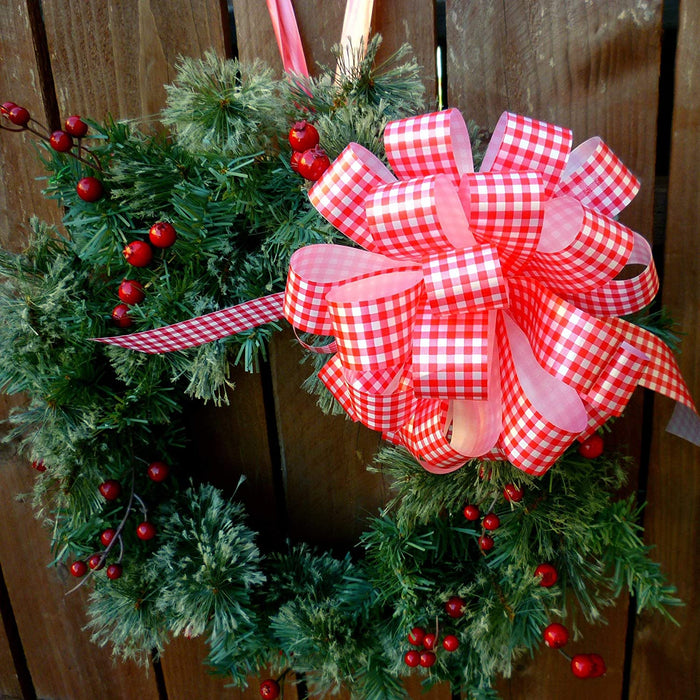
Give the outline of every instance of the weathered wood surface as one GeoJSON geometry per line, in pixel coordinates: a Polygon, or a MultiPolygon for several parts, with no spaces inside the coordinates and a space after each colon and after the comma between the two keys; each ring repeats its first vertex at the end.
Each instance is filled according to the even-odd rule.
{"type": "MultiPolygon", "coordinates": [[[[3,184],[0,188],[0,244],[5,248],[20,251],[29,233],[29,217],[35,214],[54,222],[60,219],[55,204],[44,199],[41,193],[42,185],[36,179],[44,174],[42,167],[34,155],[33,136],[0,132],[0,178],[3,184]]],[[[32,3],[27,0],[0,0],[0,102],[11,101],[24,105],[39,122],[47,123],[46,103],[42,87],[42,69],[35,53],[32,20],[32,3]]]]}
{"type": "MultiPolygon", "coordinates": [[[[700,639],[697,611],[700,600],[700,553],[698,546],[700,531],[700,449],[666,433],[664,429],[672,411],[671,401],[657,398],[654,404],[654,428],[647,494],[648,504],[645,517],[646,541],[655,546],[653,554],[670,580],[674,582],[685,604],[675,615],[681,626],[677,627],[654,616],[641,615],[636,626],[633,652],[630,697],[641,700],[665,697],[700,698],[700,674],[698,670],[700,639]]],[[[680,7],[680,22],[676,64],[666,236],[665,275],[662,300],[684,333],[679,364],[696,402],[700,396],[700,179],[700,55],[697,44],[700,33],[700,2],[683,2],[680,7]]]]}
{"type": "Polygon", "coordinates": [[[169,0],[140,0],[136,2],[121,2],[117,0],[89,0],[80,3],[80,11],[67,11],[66,3],[59,0],[42,3],[59,108],[61,115],[80,113],[102,119],[107,113],[119,118],[147,117],[158,113],[165,101],[165,85],[175,78],[175,63],[179,56],[201,57],[208,49],[225,56],[228,42],[220,0],[187,0],[180,2],[169,0]]]}
{"type": "Polygon", "coordinates": [[[447,0],[447,68],[450,105],[461,108],[466,116],[485,126],[493,126],[504,109],[570,127],[573,131],[575,144],[599,134],[645,185],[636,199],[624,213],[623,219],[630,227],[649,237],[651,230],[656,137],[662,0],[611,0],[607,2],[584,2],[580,0],[549,0],[495,3],[488,0],[447,0]]]}

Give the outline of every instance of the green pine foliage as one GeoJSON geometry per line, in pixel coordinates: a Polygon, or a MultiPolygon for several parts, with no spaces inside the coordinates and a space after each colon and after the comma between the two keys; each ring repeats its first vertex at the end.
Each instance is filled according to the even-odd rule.
{"type": "MultiPolygon", "coordinates": [[[[337,80],[333,70],[304,82],[275,81],[266,67],[207,57],[182,60],[161,119],[171,133],[155,133],[131,122],[93,122],[83,161],[46,151],[47,196],[57,199],[66,211],[60,232],[34,220],[32,240],[21,254],[0,253],[0,392],[27,394],[28,403],[12,412],[9,437],[29,459],[47,468],[37,476],[34,504],[49,528],[55,563],[64,564],[98,555],[98,568],[76,583],[89,586],[89,628],[97,644],[109,645],[119,657],[146,661],[174,636],[202,636],[208,641],[210,666],[240,687],[268,669],[284,677],[302,677],[315,698],[347,686],[355,697],[372,700],[403,698],[403,677],[418,673],[427,687],[443,681],[472,698],[491,698],[494,677],[512,673],[513,660],[536,649],[547,623],[562,619],[576,631],[578,617],[600,622],[613,599],[628,592],[636,596],[638,608],[667,612],[678,601],[640,538],[639,508],[632,500],[615,497],[629,465],[616,455],[586,461],[573,449],[544,477],[536,480],[504,463],[471,463],[449,475],[430,475],[404,450],[386,447],[373,465],[394,485],[392,499],[369,523],[356,553],[339,556],[295,542],[267,552],[247,522],[245,508],[210,485],[188,483],[182,412],[186,396],[224,402],[231,361],[254,369],[276,324],[185,351],[151,356],[99,345],[88,339],[120,332],[109,319],[118,284],[125,276],[138,280],[147,292],[143,302],[131,307],[132,332],[168,324],[283,289],[290,254],[303,245],[341,240],[307,202],[307,185],[290,167],[286,134],[291,122],[312,112],[324,146],[333,157],[352,139],[383,157],[381,138],[386,122],[424,109],[417,65],[403,50],[376,66],[379,39],[374,38],[356,68],[343,59],[337,80]],[[404,662],[408,632],[415,626],[458,637],[459,649],[449,653],[438,646],[434,667],[411,669],[404,662]],[[131,240],[145,240],[154,221],[172,222],[178,237],[174,247],[157,251],[150,266],[136,269],[126,264],[121,251],[131,240]],[[462,512],[467,503],[501,518],[492,551],[480,550],[481,523],[466,520],[462,512]],[[96,202],[85,202],[76,195],[75,182],[88,174],[102,180],[107,194],[96,202]],[[555,586],[543,587],[534,572],[543,561],[552,564],[560,576],[555,586]],[[153,482],[146,471],[154,459],[174,466],[165,482],[153,482]],[[107,501],[98,488],[108,479],[121,483],[121,494],[107,501]],[[456,595],[465,602],[461,618],[447,616],[445,603],[456,595]],[[511,504],[502,496],[508,482],[524,490],[523,501],[511,504]],[[143,541],[136,532],[143,521],[156,524],[158,536],[143,541]],[[122,566],[122,576],[109,579],[101,567],[122,566]],[[101,537],[108,528],[115,532],[107,545],[101,537]]],[[[327,410],[335,407],[314,377],[309,382],[327,410]]]]}

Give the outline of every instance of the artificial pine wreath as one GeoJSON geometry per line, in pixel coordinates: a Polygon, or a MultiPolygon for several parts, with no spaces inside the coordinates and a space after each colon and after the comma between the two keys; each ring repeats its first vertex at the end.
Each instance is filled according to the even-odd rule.
{"type": "MultiPolygon", "coordinates": [[[[192,349],[164,355],[145,355],[89,342],[89,338],[151,328],[186,319],[282,289],[291,253],[304,245],[335,240],[336,234],[307,201],[308,182],[352,140],[383,156],[381,135],[387,122],[422,110],[422,92],[415,64],[401,52],[381,67],[373,67],[378,42],[374,39],[365,58],[335,80],[332,70],[303,82],[276,81],[260,62],[249,66],[208,55],[202,60],[182,59],[161,118],[171,134],[147,133],[134,123],[67,118],[64,129],[46,137],[47,194],[65,206],[62,231],[34,221],[32,241],[22,254],[0,253],[0,390],[29,395],[29,405],[12,412],[10,436],[38,470],[34,503],[50,525],[55,562],[68,564],[79,585],[90,580],[90,626],[95,642],[110,645],[120,657],[147,659],[152,649],[163,651],[172,635],[206,636],[210,650],[207,663],[239,685],[270,666],[281,676],[261,682],[262,697],[278,697],[287,669],[303,677],[315,697],[344,684],[359,698],[403,698],[402,676],[421,673],[427,686],[443,681],[472,697],[491,697],[494,676],[511,674],[513,659],[544,643],[563,647],[579,616],[594,622],[623,590],[636,596],[638,608],[661,611],[678,602],[642,543],[635,500],[615,497],[626,477],[627,459],[603,452],[600,434],[566,453],[544,478],[534,478],[504,462],[472,462],[450,475],[428,474],[404,448],[383,447],[372,466],[393,481],[394,496],[361,537],[362,556],[339,557],[295,543],[262,552],[242,507],[210,485],[175,479],[187,440],[182,418],[184,396],[223,402],[231,360],[252,369],[276,326],[266,326],[192,349]]],[[[573,674],[591,678],[604,672],[604,661],[591,653],[572,658],[573,674]]],[[[17,129],[37,127],[24,108],[5,102],[2,113],[17,129]]]]}

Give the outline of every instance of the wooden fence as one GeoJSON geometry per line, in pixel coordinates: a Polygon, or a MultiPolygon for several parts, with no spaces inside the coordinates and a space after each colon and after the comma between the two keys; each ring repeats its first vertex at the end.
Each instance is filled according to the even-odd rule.
{"type": "MultiPolygon", "coordinates": [[[[593,135],[601,135],[642,180],[642,192],[624,214],[625,223],[652,241],[658,266],[664,270],[663,301],[686,333],[680,365],[696,399],[700,398],[700,311],[698,278],[700,214],[700,3],[693,0],[662,4],[661,0],[450,0],[376,0],[372,28],[383,35],[387,53],[407,41],[413,46],[430,92],[436,89],[436,43],[444,42],[446,101],[484,126],[492,126],[504,108],[571,127],[577,143],[593,135]]],[[[176,56],[202,56],[206,49],[243,58],[260,57],[282,71],[264,0],[138,0],[0,0],[0,99],[21,103],[56,127],[66,114],[133,117],[156,113],[164,102],[163,84],[173,80],[176,56]]],[[[273,341],[269,365],[260,376],[238,373],[230,407],[216,410],[193,407],[191,420],[202,437],[198,452],[212,482],[229,489],[242,471],[250,478],[244,495],[249,504],[261,503],[293,537],[347,546],[362,529],[362,514],[373,512],[386,499],[386,484],[364,470],[378,444],[377,435],[342,419],[324,417],[298,387],[305,374],[289,336],[273,341]],[[275,481],[280,472],[284,478],[284,502],[278,502],[275,481]]],[[[616,441],[625,444],[640,464],[632,480],[649,504],[644,517],[648,542],[658,545],[653,553],[687,604],[678,614],[680,629],[656,617],[636,617],[625,597],[609,615],[609,626],[586,630],[585,650],[597,650],[607,658],[608,675],[596,682],[575,681],[557,653],[524,660],[513,678],[498,684],[503,697],[512,699],[585,698],[700,698],[697,664],[700,630],[696,614],[700,560],[695,542],[700,514],[698,450],[662,431],[671,411],[668,401],[639,394],[616,431],[616,441]]],[[[202,662],[205,651],[200,641],[177,639],[151,669],[112,663],[109,651],[92,646],[86,635],[83,595],[64,596],[70,585],[66,568],[51,568],[47,534],[33,517],[30,505],[15,496],[30,491],[34,472],[4,447],[0,457],[0,610],[0,696],[12,698],[186,700],[258,697],[255,685],[242,693],[209,676],[202,662]]],[[[41,198],[40,171],[23,136],[0,139],[0,242],[16,250],[22,247],[31,213],[56,222],[59,213],[41,198]]],[[[328,47],[339,40],[344,6],[343,0],[294,0],[309,65],[329,61],[328,47]]],[[[450,698],[448,688],[437,688],[425,697],[450,698]]],[[[0,396],[0,412],[6,414],[12,401],[0,396]]],[[[411,684],[410,697],[420,697],[419,684],[411,684]]]]}

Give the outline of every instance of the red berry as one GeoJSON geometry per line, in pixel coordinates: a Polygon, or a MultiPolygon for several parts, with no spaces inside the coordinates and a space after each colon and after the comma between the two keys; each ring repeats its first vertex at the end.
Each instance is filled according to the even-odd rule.
{"type": "Polygon", "coordinates": [[[16,105],[10,109],[8,116],[9,120],[14,124],[20,126],[26,126],[30,119],[30,114],[26,108],[16,105]]]}
{"type": "Polygon", "coordinates": [[[88,569],[87,565],[84,561],[80,560],[76,560],[71,564],[70,569],[70,573],[75,577],[81,577],[86,574],[88,569]]]}
{"type": "Polygon", "coordinates": [[[413,645],[421,645],[426,633],[424,629],[420,627],[414,627],[408,635],[408,642],[413,645]]]}
{"type": "Polygon", "coordinates": [[[52,133],[49,140],[51,148],[58,152],[68,152],[73,146],[73,139],[69,134],[61,130],[57,130],[52,133]]]}
{"type": "Polygon", "coordinates": [[[142,267],[146,266],[151,262],[153,254],[151,247],[148,243],[141,241],[131,241],[123,250],[123,255],[128,263],[136,267],[142,267]]]}
{"type": "Polygon", "coordinates": [[[414,650],[410,650],[404,654],[404,660],[405,664],[412,668],[418,666],[420,662],[421,655],[419,651],[414,650]]]}
{"type": "Polygon", "coordinates": [[[16,103],[10,101],[6,101],[0,105],[0,113],[2,116],[9,117],[9,114],[12,108],[17,107],[16,103]]]}
{"type": "Polygon", "coordinates": [[[493,538],[488,535],[483,535],[478,538],[478,545],[482,551],[490,551],[494,546],[494,542],[493,538]]]}
{"type": "Polygon", "coordinates": [[[100,537],[101,543],[106,547],[110,545],[117,533],[115,529],[111,528],[106,528],[102,533],[100,537]]]}
{"type": "Polygon", "coordinates": [[[165,480],[169,473],[169,466],[165,463],[161,461],[157,461],[150,464],[147,470],[148,477],[155,482],[161,482],[165,480]]]}
{"type": "Polygon", "coordinates": [[[79,180],[76,187],[77,194],[83,201],[92,202],[99,200],[103,194],[103,187],[101,182],[96,178],[88,176],[79,180]]]}
{"type": "Polygon", "coordinates": [[[136,280],[124,279],[118,289],[118,297],[125,303],[131,305],[135,305],[141,302],[145,297],[145,293],[142,284],[136,280]]]}
{"type": "Polygon", "coordinates": [[[420,653],[420,666],[427,668],[431,667],[435,664],[436,660],[436,656],[434,652],[430,651],[424,651],[420,653]]]}
{"type": "Polygon", "coordinates": [[[64,123],[64,130],[72,136],[79,138],[84,137],[88,130],[88,125],[77,115],[67,117],[64,123]]]}
{"type": "Polygon", "coordinates": [[[299,163],[303,154],[303,151],[293,151],[290,160],[290,166],[293,172],[298,173],[299,171],[299,163]]]}
{"type": "Polygon", "coordinates": [[[99,554],[94,554],[89,557],[88,562],[89,567],[94,570],[98,570],[104,567],[104,561],[103,557],[99,554]]]}
{"type": "Polygon", "coordinates": [[[302,156],[299,160],[298,169],[299,174],[306,179],[312,181],[317,181],[330,166],[330,161],[324,150],[318,146],[316,146],[303,152],[302,156]]]}
{"type": "Polygon", "coordinates": [[[109,501],[115,500],[120,495],[121,491],[121,486],[119,482],[113,479],[110,479],[100,484],[99,489],[100,492],[105,499],[109,501]]]}
{"type": "Polygon", "coordinates": [[[119,564],[112,564],[107,567],[106,572],[106,576],[111,580],[115,580],[121,577],[123,572],[122,566],[119,564]]]}
{"type": "Polygon", "coordinates": [[[465,518],[470,521],[476,521],[480,516],[480,512],[477,506],[471,504],[464,507],[463,513],[465,518]]]}
{"type": "Polygon", "coordinates": [[[444,649],[449,652],[452,652],[457,650],[459,646],[459,642],[458,638],[454,635],[446,635],[443,640],[442,644],[444,649]]]}
{"type": "Polygon", "coordinates": [[[274,700],[280,696],[280,687],[277,681],[272,679],[268,679],[263,681],[260,685],[259,692],[261,697],[267,700],[274,700]]]}
{"type": "Polygon", "coordinates": [[[128,328],[132,323],[132,319],[129,315],[129,306],[122,303],[115,306],[111,313],[111,317],[116,325],[121,328],[128,328]]]}
{"type": "Polygon", "coordinates": [[[148,521],[144,521],[138,525],[136,532],[137,536],[142,540],[149,540],[153,538],[156,534],[156,529],[154,525],[148,521]]]}
{"type": "Polygon", "coordinates": [[[316,146],[319,142],[319,135],[317,130],[314,125],[309,123],[305,120],[301,120],[293,125],[289,132],[288,137],[290,145],[295,152],[303,152],[316,146]]]}
{"type": "Polygon", "coordinates": [[[602,437],[598,434],[593,434],[579,445],[578,452],[584,457],[588,459],[594,459],[600,456],[603,452],[604,444],[602,437]]]}
{"type": "Polygon", "coordinates": [[[482,523],[484,528],[491,531],[498,529],[500,526],[500,520],[498,516],[494,513],[488,513],[483,519],[482,523]]]}
{"type": "Polygon", "coordinates": [[[445,604],[445,609],[448,615],[452,618],[461,618],[464,614],[465,601],[461,598],[457,596],[452,596],[445,604]]]}
{"type": "Polygon", "coordinates": [[[552,564],[544,563],[537,566],[535,570],[535,576],[541,576],[540,585],[544,587],[550,587],[555,584],[558,579],[558,573],[552,564]]]}
{"type": "Polygon", "coordinates": [[[571,670],[574,675],[579,678],[590,678],[593,671],[593,663],[587,654],[576,654],[571,659],[571,670]]]}
{"type": "Polygon", "coordinates": [[[432,650],[434,647],[438,637],[433,633],[426,633],[424,637],[422,642],[423,646],[426,650],[432,650]]]}
{"type": "Polygon", "coordinates": [[[42,473],[46,471],[46,467],[43,460],[39,460],[32,461],[31,467],[37,471],[42,473]]]}
{"type": "Polygon", "coordinates": [[[605,662],[602,656],[596,653],[587,654],[592,664],[592,670],[589,677],[594,678],[599,677],[605,674],[607,670],[605,662]]]}
{"type": "Polygon", "coordinates": [[[513,483],[509,483],[504,486],[503,493],[504,497],[507,501],[514,502],[520,502],[522,499],[524,494],[523,490],[518,487],[513,483]]]}
{"type": "Polygon", "coordinates": [[[543,638],[546,645],[555,649],[563,647],[568,642],[569,634],[567,628],[558,623],[552,623],[545,628],[543,632],[543,638]]]}
{"type": "Polygon", "coordinates": [[[171,246],[175,243],[177,236],[175,229],[169,222],[156,222],[149,230],[149,239],[152,244],[159,248],[167,248],[171,246]]]}

